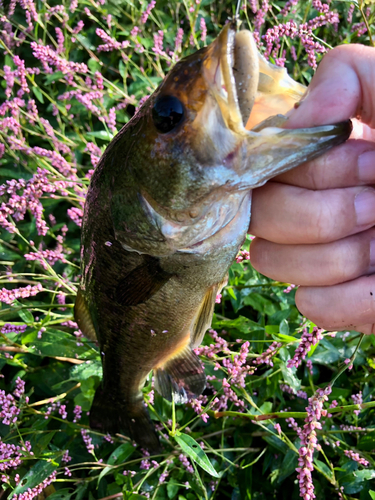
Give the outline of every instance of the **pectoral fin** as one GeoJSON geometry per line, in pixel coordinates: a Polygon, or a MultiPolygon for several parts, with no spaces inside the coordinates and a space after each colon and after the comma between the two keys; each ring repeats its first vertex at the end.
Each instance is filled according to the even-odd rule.
{"type": "Polygon", "coordinates": [[[90,340],[95,341],[97,340],[97,336],[91,317],[90,313],[87,306],[86,301],[80,288],[78,291],[74,308],[74,316],[78,326],[84,335],[86,337],[90,340]]]}
{"type": "Polygon", "coordinates": [[[164,365],[160,366],[154,370],[155,382],[155,388],[165,399],[180,404],[185,403],[189,400],[199,396],[205,388],[206,382],[206,378],[203,367],[197,355],[187,345],[178,355],[167,361],[164,365]]]}
{"type": "Polygon", "coordinates": [[[145,302],[151,298],[171,277],[172,275],[162,269],[158,258],[145,255],[144,258],[144,263],[134,269],[119,282],[116,292],[116,299],[121,305],[128,306],[134,306],[145,302]]]}
{"type": "Polygon", "coordinates": [[[228,279],[228,275],[226,275],[222,281],[218,284],[208,290],[204,298],[194,319],[191,329],[191,344],[192,348],[198,347],[201,343],[203,339],[205,333],[210,326],[212,322],[212,318],[214,310],[216,298],[217,295],[227,283],[228,279]]]}

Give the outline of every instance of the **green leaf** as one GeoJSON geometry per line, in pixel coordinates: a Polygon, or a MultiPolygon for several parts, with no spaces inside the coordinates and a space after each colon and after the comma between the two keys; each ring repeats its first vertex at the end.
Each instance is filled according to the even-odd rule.
{"type": "Polygon", "coordinates": [[[285,335],[289,335],[289,324],[287,320],[285,319],[283,319],[280,323],[280,334],[285,335]]]}
{"type": "Polygon", "coordinates": [[[167,490],[168,498],[172,500],[173,499],[174,499],[180,487],[178,482],[172,477],[169,481],[167,485],[167,490]]]}
{"type": "Polygon", "coordinates": [[[275,314],[276,310],[274,302],[266,296],[262,294],[256,293],[252,293],[245,297],[244,297],[243,301],[244,305],[248,305],[250,306],[259,312],[269,315],[275,314]]]}
{"type": "Polygon", "coordinates": [[[69,500],[75,493],[75,491],[71,491],[71,488],[64,488],[55,492],[48,496],[48,500],[69,500]]]}
{"type": "Polygon", "coordinates": [[[106,131],[102,130],[103,131],[98,131],[86,132],[86,135],[101,139],[106,141],[108,140],[112,140],[114,136],[114,135],[106,131]]]}
{"type": "Polygon", "coordinates": [[[279,437],[272,435],[265,435],[267,436],[262,436],[262,440],[263,439],[269,444],[284,454],[286,454],[289,448],[288,448],[287,444],[282,441],[279,437]]]}
{"type": "Polygon", "coordinates": [[[56,81],[64,77],[64,73],[60,71],[59,71],[52,74],[49,74],[45,76],[45,83],[46,85],[50,85],[51,83],[56,81]]]}
{"type": "Polygon", "coordinates": [[[301,387],[301,382],[297,377],[295,374],[296,373],[296,369],[295,368],[289,369],[283,361],[280,365],[281,370],[283,375],[284,381],[297,392],[301,387]]]}
{"type": "Polygon", "coordinates": [[[119,69],[120,75],[123,77],[121,78],[126,78],[127,74],[126,71],[126,67],[123,61],[121,60],[120,59],[119,65],[119,69]]]}
{"type": "MultiPolygon", "coordinates": [[[[135,450],[134,446],[130,443],[123,443],[114,450],[106,462],[110,465],[113,465],[125,462],[133,453],[135,450]]],[[[98,484],[103,477],[115,469],[112,467],[105,467],[101,472],[98,478],[98,484]]]]}
{"type": "Polygon", "coordinates": [[[323,462],[317,459],[314,459],[314,462],[318,468],[322,471],[325,476],[331,480],[332,478],[333,480],[333,474],[330,468],[323,462]]]}
{"type": "Polygon", "coordinates": [[[372,500],[375,500],[375,491],[371,490],[369,490],[369,494],[372,500]]]}
{"type": "Polygon", "coordinates": [[[99,62],[93,58],[90,58],[87,64],[90,70],[94,73],[97,71],[100,71],[101,69],[99,62]]]}
{"type": "Polygon", "coordinates": [[[260,410],[261,414],[267,414],[272,412],[272,402],[267,402],[269,401],[265,402],[260,406],[260,410]]]}
{"type": "Polygon", "coordinates": [[[34,322],[34,318],[32,314],[29,310],[25,309],[21,309],[23,310],[19,310],[18,313],[21,319],[28,325],[33,324],[34,322]]]}
{"type": "Polygon", "coordinates": [[[187,454],[191,459],[207,472],[214,477],[220,478],[220,475],[216,471],[205,453],[200,446],[191,436],[185,434],[177,433],[176,432],[175,439],[181,448],[183,452],[187,454]]]}
{"type": "Polygon", "coordinates": [[[358,478],[364,480],[370,480],[375,478],[375,470],[371,469],[368,469],[364,470],[360,470],[355,472],[354,475],[358,478]]]}
{"type": "Polygon", "coordinates": [[[32,90],[34,94],[35,95],[39,102],[44,103],[44,99],[43,95],[37,86],[32,86],[32,90]]]}
{"type": "MultiPolygon", "coordinates": [[[[29,325],[34,323],[34,318],[32,314],[29,310],[25,309],[20,309],[22,310],[17,311],[20,317],[25,323],[29,325]]],[[[12,304],[12,307],[24,307],[24,305],[16,299],[12,304]]]]}
{"type": "Polygon", "coordinates": [[[310,350],[309,350],[307,355],[309,359],[311,356],[312,358],[312,356],[317,348],[319,344],[319,340],[315,345],[311,346],[310,350]]]}
{"type": "Polygon", "coordinates": [[[54,461],[48,462],[44,460],[39,460],[23,477],[18,485],[11,493],[8,498],[9,499],[16,495],[23,493],[29,489],[33,489],[47,478],[58,468],[59,464],[54,461]]]}
{"type": "Polygon", "coordinates": [[[114,450],[107,461],[108,464],[112,465],[125,462],[133,453],[135,450],[134,446],[130,443],[123,443],[118,447],[114,450]]]}
{"type": "Polygon", "coordinates": [[[283,334],[279,333],[281,334],[276,335],[278,336],[276,337],[282,341],[289,343],[294,343],[296,342],[296,338],[289,335],[283,334]]]}
{"type": "Polygon", "coordinates": [[[73,358],[77,356],[83,359],[92,358],[97,358],[97,351],[94,350],[86,340],[83,340],[83,346],[77,346],[77,341],[74,336],[65,332],[51,328],[47,328],[43,334],[41,339],[34,339],[29,347],[30,351],[34,354],[44,356],[56,356],[71,357],[73,358]]]}
{"type": "Polygon", "coordinates": [[[288,477],[292,474],[293,474],[298,463],[298,454],[291,449],[289,449],[285,455],[278,474],[277,481],[280,484],[288,477]]]}
{"type": "Polygon", "coordinates": [[[88,50],[95,51],[96,49],[96,47],[84,36],[80,34],[74,34],[75,38],[88,50]]]}
{"type": "Polygon", "coordinates": [[[79,364],[81,365],[76,365],[71,369],[70,373],[70,377],[72,380],[81,381],[88,379],[95,376],[102,378],[102,365],[100,360],[94,359],[87,363],[79,364]]]}

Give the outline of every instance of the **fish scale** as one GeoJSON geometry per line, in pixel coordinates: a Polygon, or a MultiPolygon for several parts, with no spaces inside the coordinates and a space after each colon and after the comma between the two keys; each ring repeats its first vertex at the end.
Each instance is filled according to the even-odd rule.
{"type": "Polygon", "coordinates": [[[82,277],[75,307],[75,318],[82,332],[92,339],[97,338],[102,355],[103,380],[96,392],[90,414],[90,426],[103,432],[125,432],[138,443],[151,451],[160,450],[160,443],[142,397],[142,388],[150,371],[154,369],[155,387],[167,400],[183,403],[203,393],[206,382],[203,366],[193,351],[211,323],[216,295],[226,283],[228,270],[244,240],[249,226],[251,210],[251,191],[276,175],[320,154],[350,137],[351,122],[308,129],[287,130],[287,117],[282,115],[303,95],[304,87],[290,79],[285,70],[270,64],[259,55],[251,33],[237,30],[234,23],[229,23],[211,45],[178,62],[155,92],[108,146],[92,177],[86,201],[82,230],[81,253],[82,277]]]}

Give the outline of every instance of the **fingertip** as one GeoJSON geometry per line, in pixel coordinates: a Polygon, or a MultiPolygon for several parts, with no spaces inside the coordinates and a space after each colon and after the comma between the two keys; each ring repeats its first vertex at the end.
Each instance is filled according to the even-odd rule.
{"type": "Polygon", "coordinates": [[[292,110],[289,114],[288,128],[312,127],[322,125],[331,124],[343,121],[355,116],[358,107],[361,99],[361,86],[356,72],[351,62],[352,55],[352,49],[340,46],[328,52],[323,59],[311,83],[305,96],[297,108],[292,110]]]}

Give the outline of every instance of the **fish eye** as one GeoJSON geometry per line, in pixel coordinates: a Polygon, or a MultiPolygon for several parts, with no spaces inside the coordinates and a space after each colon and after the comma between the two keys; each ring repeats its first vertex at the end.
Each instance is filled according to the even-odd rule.
{"type": "Polygon", "coordinates": [[[172,130],[180,123],[184,115],[184,108],[181,102],[177,97],[165,95],[157,99],[152,110],[152,115],[154,123],[159,132],[164,133],[170,132],[172,130]]]}

